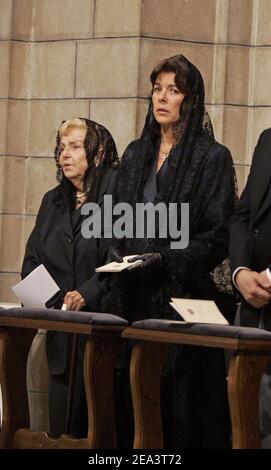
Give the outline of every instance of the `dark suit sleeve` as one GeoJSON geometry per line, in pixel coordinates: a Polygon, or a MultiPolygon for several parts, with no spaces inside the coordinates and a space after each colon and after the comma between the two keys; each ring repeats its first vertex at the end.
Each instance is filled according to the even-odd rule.
{"type": "Polygon", "coordinates": [[[270,130],[267,130],[262,133],[254,150],[251,168],[246,185],[237,205],[233,216],[232,217],[230,225],[230,237],[229,252],[232,274],[239,267],[243,266],[244,267],[251,268],[250,262],[249,239],[250,236],[249,231],[249,227],[251,220],[251,198],[254,196],[251,193],[251,188],[252,182],[255,177],[255,168],[261,156],[261,146],[266,144],[267,139],[270,144],[270,130]]]}
{"type": "Polygon", "coordinates": [[[29,274],[37,267],[41,264],[40,253],[40,229],[46,217],[47,207],[49,196],[47,192],[43,198],[40,208],[38,212],[35,225],[33,229],[27,242],[25,254],[23,262],[21,274],[22,278],[24,278],[29,274]]]}
{"type": "Polygon", "coordinates": [[[231,265],[231,269],[232,275],[238,267],[245,267],[250,268],[249,243],[249,230],[250,208],[250,177],[249,177],[245,188],[238,203],[234,214],[231,220],[230,227],[230,233],[229,254],[231,265]]]}

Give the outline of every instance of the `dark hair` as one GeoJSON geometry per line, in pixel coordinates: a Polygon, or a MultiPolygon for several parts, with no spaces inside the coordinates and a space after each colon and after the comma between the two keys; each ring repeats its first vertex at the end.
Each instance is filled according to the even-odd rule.
{"type": "Polygon", "coordinates": [[[179,56],[172,56],[174,57],[167,58],[158,63],[151,73],[150,78],[153,87],[158,75],[163,72],[171,72],[175,73],[175,81],[176,85],[181,92],[186,95],[191,95],[193,88],[193,77],[191,77],[191,69],[188,65],[187,61],[181,61],[179,56]]]}
{"type": "MultiPolygon", "coordinates": [[[[175,75],[175,82],[177,87],[185,96],[180,108],[180,120],[172,127],[177,141],[181,136],[185,123],[186,115],[191,112],[192,107],[195,113],[198,110],[203,116],[204,102],[204,86],[202,77],[198,69],[182,55],[177,55],[161,60],[151,73],[150,78],[153,87],[159,74],[163,72],[173,72],[175,75]],[[202,96],[198,95],[199,84],[202,91],[202,96]]],[[[160,135],[160,126],[155,119],[152,112],[149,123],[151,130],[152,137],[160,135]]]]}

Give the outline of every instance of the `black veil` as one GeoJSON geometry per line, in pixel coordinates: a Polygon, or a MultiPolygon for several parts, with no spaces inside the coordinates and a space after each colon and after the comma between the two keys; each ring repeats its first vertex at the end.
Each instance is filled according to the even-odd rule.
{"type": "MultiPolygon", "coordinates": [[[[86,118],[78,118],[86,122],[87,130],[84,145],[88,163],[88,169],[86,172],[84,179],[84,191],[86,191],[88,201],[96,201],[104,169],[109,168],[115,168],[119,165],[119,160],[115,142],[110,132],[102,125],[86,118]]],[[[56,138],[56,144],[54,153],[57,169],[57,179],[61,184],[62,188],[68,197],[74,199],[73,194],[75,190],[71,182],[66,179],[60,164],[60,134],[58,130],[56,138]]]]}

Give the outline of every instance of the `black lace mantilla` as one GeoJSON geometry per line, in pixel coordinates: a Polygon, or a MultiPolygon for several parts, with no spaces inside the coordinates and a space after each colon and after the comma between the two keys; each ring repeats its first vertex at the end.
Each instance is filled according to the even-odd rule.
{"type": "MultiPolygon", "coordinates": [[[[87,201],[96,201],[105,168],[117,168],[119,161],[118,155],[115,142],[110,132],[102,125],[86,118],[79,118],[84,120],[87,127],[87,131],[84,143],[88,164],[88,169],[86,172],[84,179],[84,189],[87,193],[87,201]]],[[[72,184],[64,177],[60,162],[60,135],[58,131],[56,138],[56,144],[54,153],[57,169],[57,179],[61,184],[62,189],[65,195],[69,199],[71,204],[74,204],[75,198],[74,196],[75,190],[72,184]]]]}

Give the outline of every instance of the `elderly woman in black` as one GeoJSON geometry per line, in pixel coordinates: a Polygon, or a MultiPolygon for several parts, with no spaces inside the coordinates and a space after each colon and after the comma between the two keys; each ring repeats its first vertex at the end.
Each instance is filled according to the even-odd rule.
{"type": "MultiPolygon", "coordinates": [[[[204,104],[204,84],[200,71],[181,54],[164,60],[155,67],[151,74],[152,94],[144,128],[141,137],[129,144],[122,159],[116,183],[115,202],[129,203],[133,209],[133,237],[115,240],[108,253],[107,260],[120,261],[124,255],[139,255],[142,263],[129,271],[111,275],[109,292],[104,297],[103,308],[114,313],[123,314],[130,322],[147,318],[177,318],[169,303],[172,297],[188,297],[215,300],[224,314],[232,319],[234,302],[230,294],[219,292],[214,282],[212,272],[228,255],[228,223],[233,210],[236,196],[234,168],[229,150],[215,141],[211,123],[204,104]],[[166,236],[160,237],[158,219],[155,225],[155,235],[149,236],[145,228],[145,236],[138,238],[136,232],[137,203],[164,203],[168,209],[171,203],[177,205],[175,225],[181,226],[181,203],[189,203],[189,244],[184,248],[173,248],[169,229],[166,236]]],[[[192,446],[216,448],[229,445],[227,423],[228,415],[226,396],[224,359],[218,350],[209,362],[208,350],[186,347],[173,350],[165,372],[164,400],[169,399],[174,407],[167,407],[164,414],[166,445],[186,448],[192,446]],[[221,386],[214,385],[209,379],[213,373],[221,376],[221,386]],[[176,441],[177,434],[183,437],[176,441]]],[[[126,363],[124,358],[120,367],[126,363]]]]}
{"type": "MultiPolygon", "coordinates": [[[[109,131],[101,125],[87,119],[72,118],[62,124],[57,135],[55,154],[57,169],[58,186],[46,193],[42,201],[34,228],[27,243],[22,270],[22,277],[26,276],[40,264],[44,265],[64,293],[62,300],[68,310],[82,310],[97,311],[102,287],[95,274],[95,269],[99,264],[99,245],[102,241],[97,238],[84,238],[81,233],[81,225],[85,217],[81,213],[81,206],[86,202],[95,202],[102,207],[104,194],[111,194],[114,186],[118,159],[115,143],[109,131]]],[[[75,348],[74,339],[71,335],[59,332],[47,333],[47,355],[50,375],[49,388],[49,417],[51,433],[56,436],[67,432],[79,438],[87,434],[87,416],[82,366],[84,347],[84,338],[78,337],[76,367],[74,376],[73,399],[72,403],[67,403],[70,386],[71,350],[75,348]]]]}

